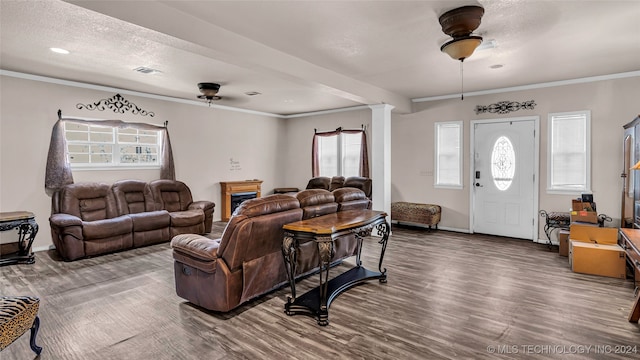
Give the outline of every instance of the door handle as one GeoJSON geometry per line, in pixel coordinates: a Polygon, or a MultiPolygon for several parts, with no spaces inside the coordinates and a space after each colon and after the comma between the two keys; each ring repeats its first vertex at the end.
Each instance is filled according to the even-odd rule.
{"type": "Polygon", "coordinates": [[[481,185],[481,184],[477,182],[476,184],[475,182],[475,186],[478,187],[483,187],[483,185],[481,185]]]}

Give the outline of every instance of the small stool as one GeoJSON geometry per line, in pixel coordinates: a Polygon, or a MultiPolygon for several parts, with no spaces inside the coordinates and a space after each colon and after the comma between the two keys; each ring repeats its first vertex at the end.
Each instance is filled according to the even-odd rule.
{"type": "Polygon", "coordinates": [[[398,223],[405,222],[425,225],[429,227],[430,230],[433,225],[436,230],[441,218],[441,206],[432,204],[426,204],[406,202],[395,202],[391,204],[391,219],[397,221],[398,223]]]}
{"type": "Polygon", "coordinates": [[[30,347],[37,355],[41,355],[42,347],[37,346],[35,342],[39,326],[39,319],[37,315],[39,308],[39,298],[28,296],[4,296],[0,298],[0,351],[12,343],[30,329],[30,347]]]}

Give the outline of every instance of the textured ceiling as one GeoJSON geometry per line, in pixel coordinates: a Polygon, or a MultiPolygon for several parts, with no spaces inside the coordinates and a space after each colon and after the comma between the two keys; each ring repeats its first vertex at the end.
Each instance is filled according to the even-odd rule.
{"type": "Polygon", "coordinates": [[[390,103],[400,112],[409,112],[412,99],[460,93],[460,64],[439,51],[440,45],[449,39],[440,29],[438,15],[461,5],[479,4],[486,9],[478,32],[485,40],[496,39],[497,48],[478,51],[464,62],[464,89],[469,92],[635,71],[640,69],[640,1],[538,1],[516,0],[470,1],[88,1],[1,1],[0,5],[0,69],[8,70],[191,100],[198,95],[197,82],[217,82],[223,85],[219,94],[224,98],[216,104],[278,114],[290,114],[378,103],[390,103]],[[146,75],[131,70],[141,65],[157,69],[162,73],[146,75]],[[68,56],[50,52],[48,47],[60,47],[72,51],[68,56]],[[257,90],[261,95],[250,97],[244,93],[257,90]],[[491,69],[491,65],[504,65],[498,69],[491,69]]]}

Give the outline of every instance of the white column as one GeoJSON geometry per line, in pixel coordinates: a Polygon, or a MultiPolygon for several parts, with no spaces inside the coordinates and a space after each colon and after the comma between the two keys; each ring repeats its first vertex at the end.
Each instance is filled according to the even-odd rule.
{"type": "Polygon", "coordinates": [[[391,209],[391,110],[395,107],[388,104],[368,105],[372,110],[372,123],[370,149],[371,147],[371,163],[370,176],[372,180],[372,209],[380,211],[385,211],[389,216],[391,209]]]}

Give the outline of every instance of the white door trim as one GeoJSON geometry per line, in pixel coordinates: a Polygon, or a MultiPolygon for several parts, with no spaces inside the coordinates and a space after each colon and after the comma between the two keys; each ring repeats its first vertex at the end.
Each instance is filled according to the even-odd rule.
{"type": "Polygon", "coordinates": [[[537,242],[539,231],[539,218],[538,214],[539,204],[539,182],[540,134],[540,116],[523,116],[525,117],[503,118],[480,120],[474,120],[470,121],[470,127],[469,132],[470,136],[469,159],[469,210],[469,233],[474,233],[474,202],[475,198],[473,193],[474,189],[474,162],[475,140],[475,124],[502,123],[520,121],[534,121],[534,129],[535,133],[534,146],[534,166],[533,203],[533,212],[534,218],[533,225],[533,236],[532,241],[537,242]]]}

